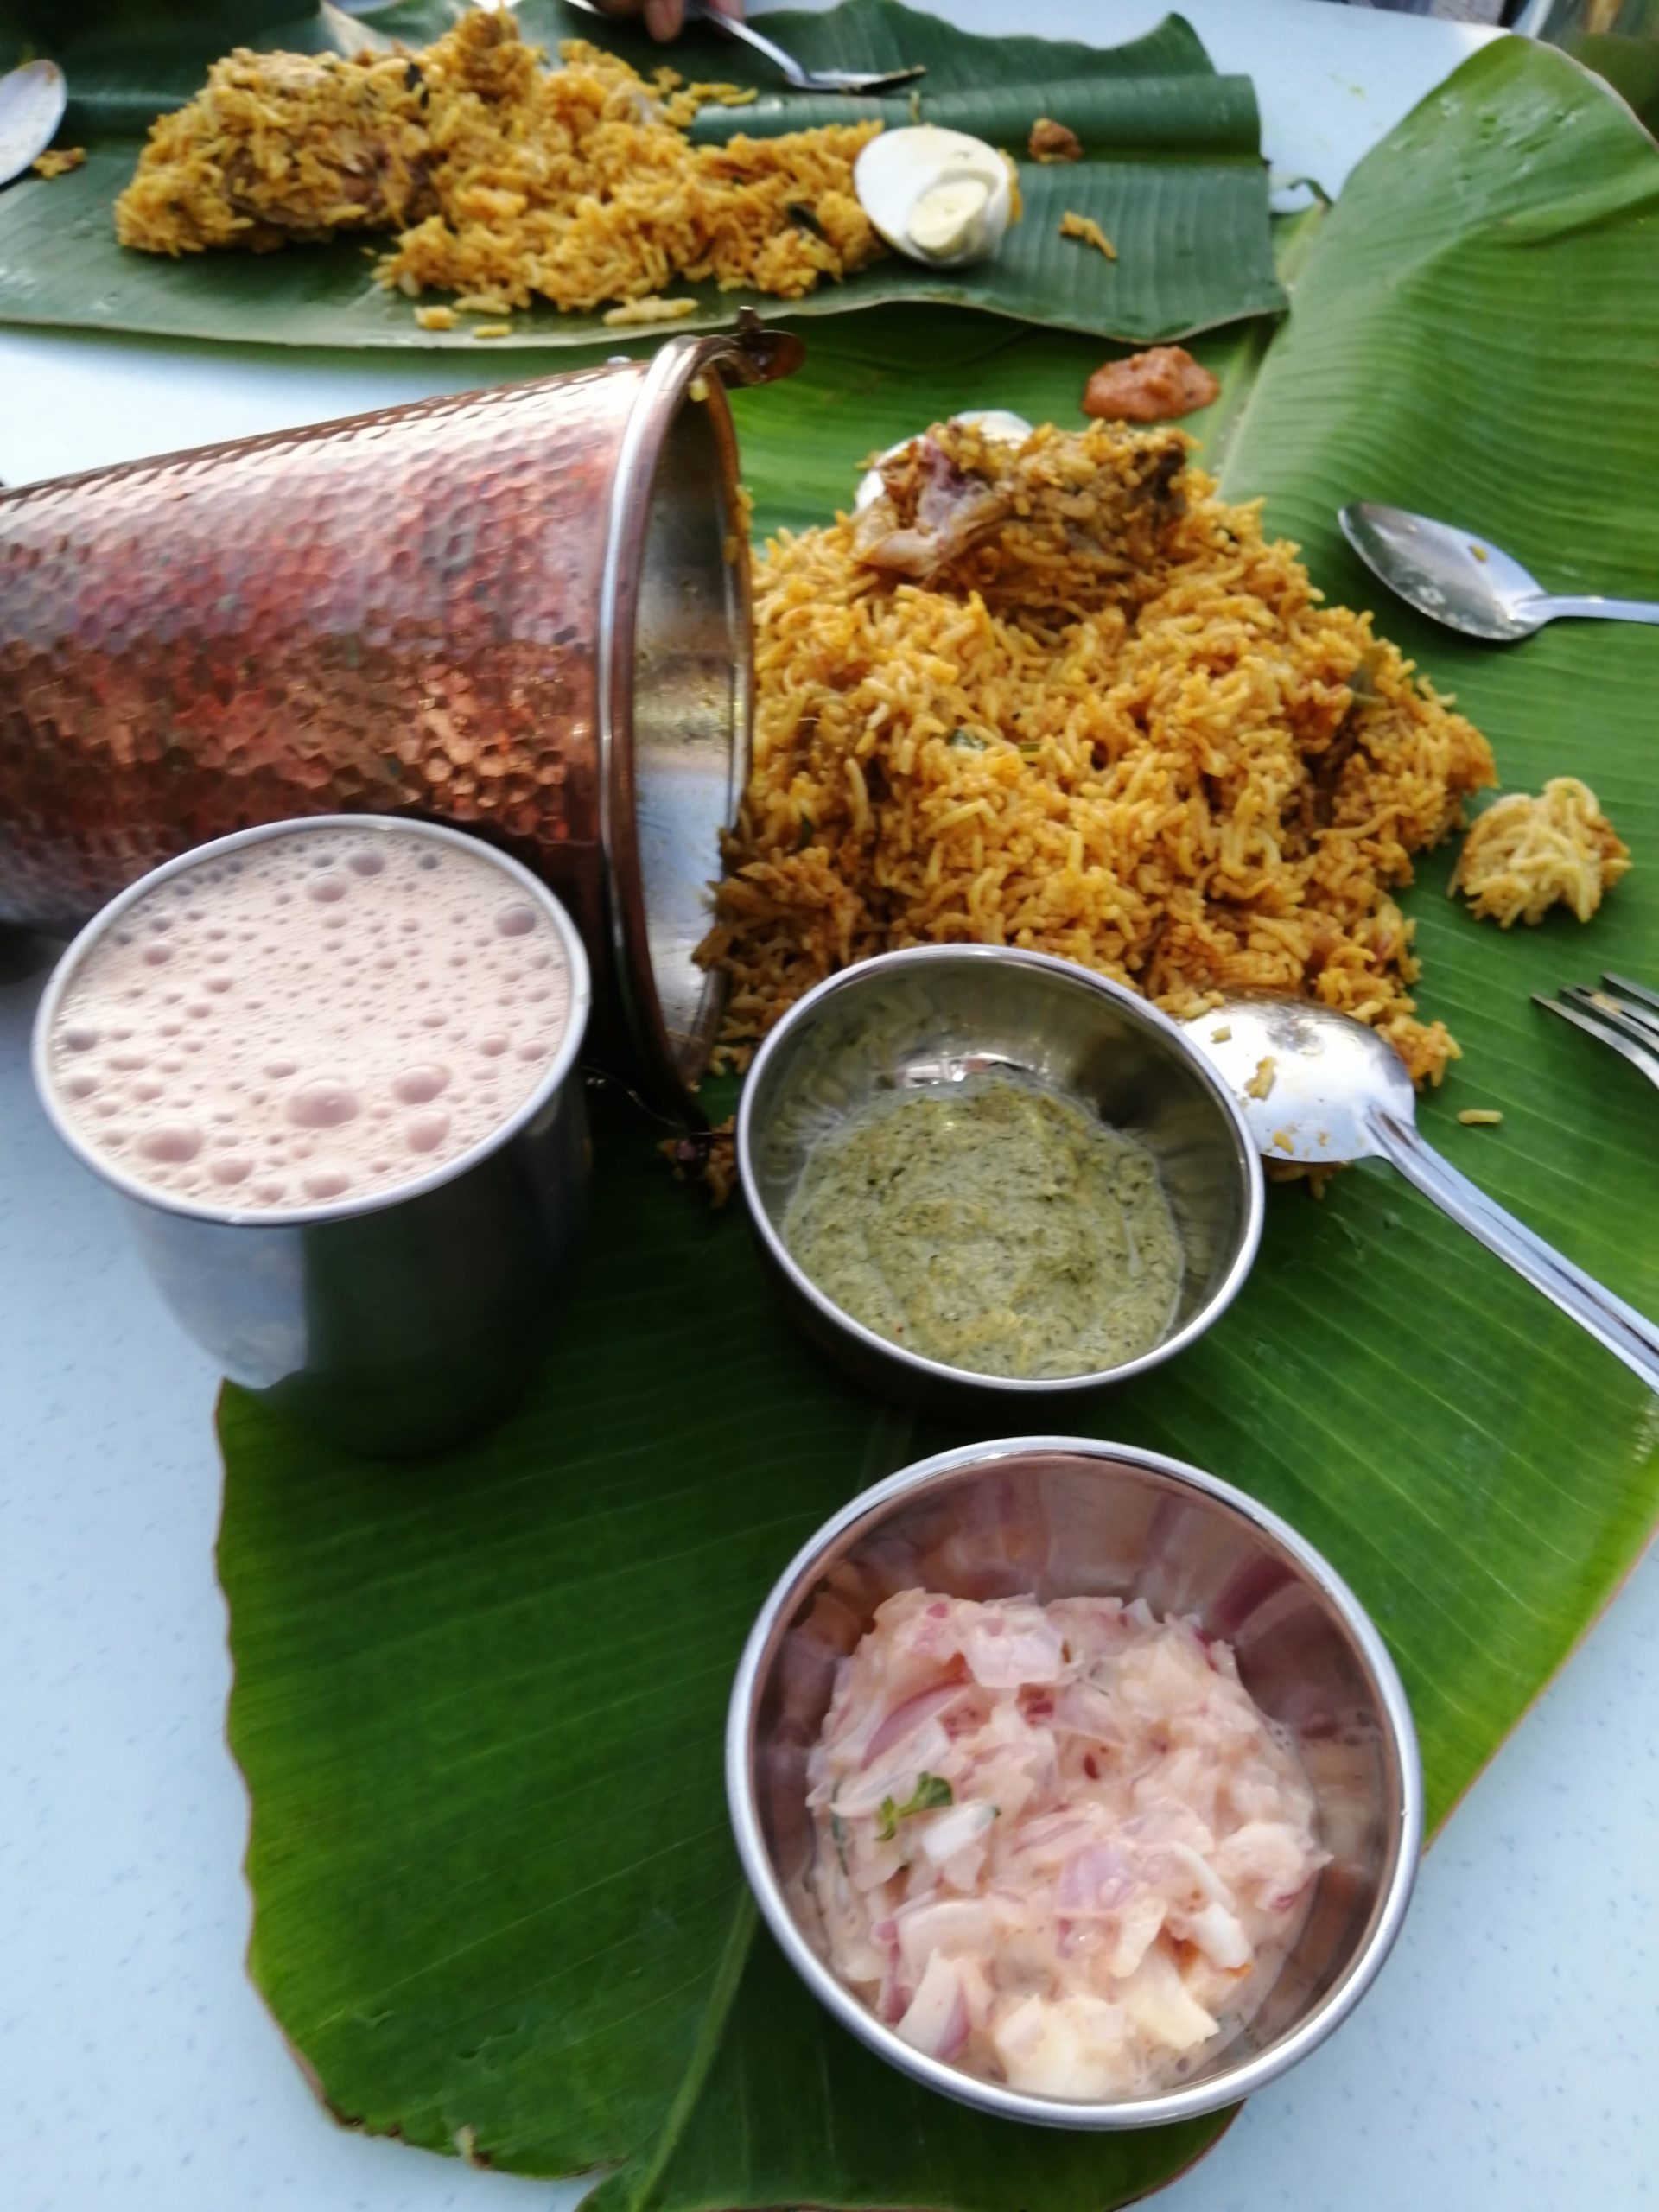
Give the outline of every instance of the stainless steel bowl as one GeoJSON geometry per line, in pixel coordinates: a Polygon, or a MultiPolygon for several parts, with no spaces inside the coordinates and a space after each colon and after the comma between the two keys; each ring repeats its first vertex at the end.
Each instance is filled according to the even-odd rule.
{"type": "Polygon", "coordinates": [[[1401,1927],[1414,1875],[1423,1817],[1420,1764],[1409,1707],[1393,1663],[1358,1601],[1327,1562],[1279,1517],[1218,1478],[1153,1452],[1087,1440],[1039,1435],[976,1446],[926,1459],[866,1491],[827,1523],[791,1562],[762,1608],[737,1669],[725,1750],[729,1805],[741,1859],[761,1910],[791,1964],[830,2012],[888,2063],[944,2094],[997,2115],[1059,2127],[1119,2130],[1189,2119],[1250,2094],[1304,2057],[1349,2014],[1376,1977],[1401,1927]],[[813,1844],[805,1805],[807,1758],[828,1707],[837,1661],[857,1642],[886,1596],[913,1586],[975,1599],[1019,1594],[1143,1596],[1157,1612],[1190,1613],[1235,1649],[1243,1681],[1262,1708],[1292,1732],[1317,1796],[1325,1866],[1300,1935],[1262,2008],[1242,2032],[1166,2092],[1114,2103],[1064,2103],[981,2080],[917,2051],[869,2012],[826,1964],[804,1880],[813,1844]]]}
{"type": "Polygon", "coordinates": [[[1263,1200],[1262,1171],[1242,1113],[1229,1090],[1177,1025],[1135,994],[1070,962],[1001,946],[927,946],[887,953],[844,970],[809,992],[777,1025],[757,1055],[743,1090],[736,1130],[737,1160],[751,1218],[790,1312],[807,1333],[871,1389],[934,1409],[954,1411],[991,1393],[1044,1399],[1125,1380],[1160,1363],[1188,1345],[1226,1309],[1247,1275],[1260,1239],[1263,1200]],[[835,1124],[883,1090],[944,1084],[1006,1065],[1015,1066],[1096,1107],[1104,1120],[1135,1136],[1154,1153],[1181,1238],[1187,1264],[1176,1311],[1163,1339],[1151,1350],[1108,1370],[1063,1378],[1022,1379],[975,1374],[900,1347],[857,1321],[823,1294],[791,1256],[781,1224],[810,1147],[835,1124]]]}

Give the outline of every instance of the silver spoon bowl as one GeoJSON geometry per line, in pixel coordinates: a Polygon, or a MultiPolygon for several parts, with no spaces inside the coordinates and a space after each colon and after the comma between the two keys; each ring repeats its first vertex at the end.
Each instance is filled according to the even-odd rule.
{"type": "Polygon", "coordinates": [[[0,187],[24,173],[48,147],[61,122],[67,105],[67,84],[61,69],[51,60],[35,60],[0,75],[0,187]]]}
{"type": "Polygon", "coordinates": [[[1659,1326],[1621,1300],[1490,1198],[1422,1139],[1414,1124],[1414,1091],[1405,1066],[1384,1037],[1345,1014],[1295,1000],[1247,997],[1231,1001],[1183,1025],[1190,1039],[1214,1066],[1243,1109],[1253,1139],[1265,1159],[1312,1165],[1385,1158],[1422,1193],[1586,1330],[1659,1393],[1659,1326]]]}
{"type": "Polygon", "coordinates": [[[1377,577],[1418,612],[1466,635],[1493,642],[1510,642],[1531,635],[1549,621],[1566,616],[1659,624],[1659,603],[1599,596],[1549,594],[1513,557],[1470,531],[1395,507],[1362,500],[1339,509],[1339,523],[1350,545],[1377,577]]]}

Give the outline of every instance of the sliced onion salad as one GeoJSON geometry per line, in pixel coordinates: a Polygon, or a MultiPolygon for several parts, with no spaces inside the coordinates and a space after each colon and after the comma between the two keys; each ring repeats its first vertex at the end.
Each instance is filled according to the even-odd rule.
{"type": "Polygon", "coordinates": [[[1105,2102],[1167,2087],[1243,2024],[1265,1996],[1301,1927],[1322,1865],[1313,1791],[1294,1748],[1243,1688],[1230,1650],[1186,1621],[1114,1598],[961,1599],[912,1589],[889,1599],[838,1675],[830,1707],[809,1763],[809,1800],[817,1846],[810,1880],[830,1965],[867,2005],[918,2051],[1037,2095],[1105,2102]]]}

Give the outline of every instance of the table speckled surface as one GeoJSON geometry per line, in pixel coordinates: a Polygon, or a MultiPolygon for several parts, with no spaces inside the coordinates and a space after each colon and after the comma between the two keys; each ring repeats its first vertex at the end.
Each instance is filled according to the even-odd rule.
{"type": "MultiPolygon", "coordinates": [[[[211,1424],[215,1376],[158,1306],[109,1198],[55,1144],[33,1099],[27,1029],[53,946],[0,932],[0,1668],[7,1713],[0,1770],[0,2208],[19,2212],[496,2212],[570,2206],[575,2190],[490,2175],[335,2128],[319,2109],[244,1974],[245,1799],[221,1732],[229,1671],[212,1557],[220,1478],[211,1424]]],[[[1249,2106],[1214,2154],[1158,2201],[1171,2212],[1557,2212],[1580,2203],[1624,2212],[1659,2194],[1659,1561],[1649,1560],[1461,1808],[1426,1863],[1404,1936],[1372,1996],[1332,2043],[1249,2106]]],[[[389,363],[0,333],[0,476],[12,482],[515,372],[466,358],[389,363]]],[[[1328,184],[1478,36],[1457,27],[1279,0],[1196,0],[1188,10],[1222,67],[1253,68],[1281,172],[1310,168],[1328,184]]],[[[1154,0],[959,0],[950,12],[972,29],[1126,36],[1163,11],[1154,0]]]]}

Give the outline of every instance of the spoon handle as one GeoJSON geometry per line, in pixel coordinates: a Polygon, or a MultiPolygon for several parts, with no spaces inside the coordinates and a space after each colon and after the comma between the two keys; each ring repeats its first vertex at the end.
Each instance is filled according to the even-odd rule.
{"type": "Polygon", "coordinates": [[[1659,1327],[1572,1263],[1484,1192],[1423,1140],[1414,1127],[1379,1109],[1368,1118],[1387,1157],[1414,1186],[1578,1323],[1642,1379],[1650,1391],[1659,1393],[1659,1327]]]}
{"type": "Polygon", "coordinates": [[[1550,595],[1544,601],[1548,620],[1563,616],[1599,619],[1659,625],[1659,603],[1592,595],[1550,595]]]}
{"type": "Polygon", "coordinates": [[[701,0],[690,0],[685,13],[689,21],[708,25],[745,44],[767,59],[795,89],[807,89],[807,73],[795,60],[739,16],[730,16],[701,0]]]}

